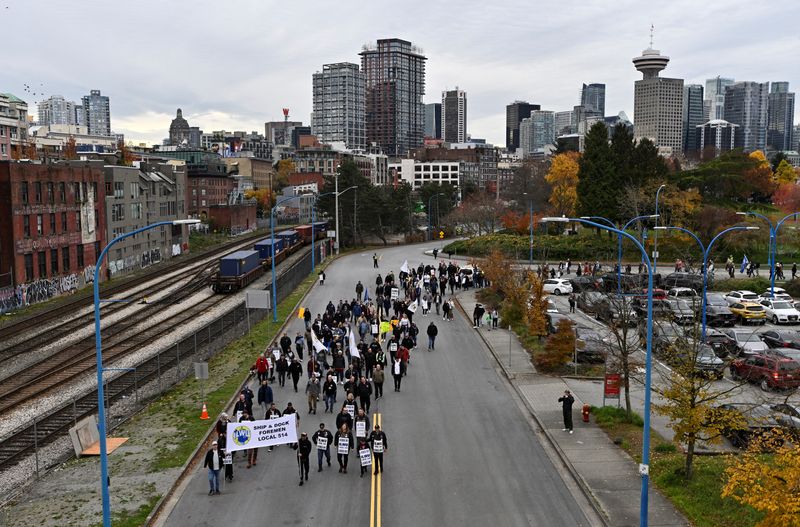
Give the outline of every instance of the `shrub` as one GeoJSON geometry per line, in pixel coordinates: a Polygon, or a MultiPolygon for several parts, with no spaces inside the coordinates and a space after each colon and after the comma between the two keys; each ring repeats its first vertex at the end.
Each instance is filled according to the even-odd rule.
{"type": "Polygon", "coordinates": [[[535,355],[534,359],[536,366],[540,371],[549,372],[554,371],[567,363],[573,356],[575,348],[575,334],[573,330],[573,323],[567,319],[562,319],[558,324],[556,333],[550,336],[546,341],[543,351],[535,355]]]}
{"type": "Polygon", "coordinates": [[[620,408],[613,406],[596,407],[592,405],[591,410],[591,414],[595,416],[596,422],[601,425],[608,426],[623,423],[629,423],[638,426],[643,426],[643,419],[637,414],[632,412],[630,420],[624,408],[620,408]]]}
{"type": "Polygon", "coordinates": [[[747,290],[752,291],[756,293],[760,293],[769,289],[770,283],[767,277],[759,276],[760,277],[734,279],[716,280],[711,284],[709,288],[718,291],[747,290]]]}

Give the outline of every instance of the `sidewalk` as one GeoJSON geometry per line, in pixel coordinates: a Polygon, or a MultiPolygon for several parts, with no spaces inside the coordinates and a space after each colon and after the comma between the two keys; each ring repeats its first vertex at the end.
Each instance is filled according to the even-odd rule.
{"type": "MultiPolygon", "coordinates": [[[[484,328],[478,330],[481,337],[565,464],[580,479],[579,484],[590,493],[606,518],[608,524],[617,527],[639,525],[641,481],[636,462],[609,439],[605,432],[592,422],[583,424],[579,412],[584,402],[574,392],[575,400],[573,411],[575,433],[570,435],[562,431],[563,425],[560,403],[556,400],[569,387],[562,379],[537,374],[526,352],[516,337],[506,329],[488,331],[484,328]]],[[[690,524],[680,512],[651,485],[649,496],[649,526],[685,526],[690,524]]],[[[457,301],[469,315],[476,301],[474,289],[458,294],[457,301]]]]}

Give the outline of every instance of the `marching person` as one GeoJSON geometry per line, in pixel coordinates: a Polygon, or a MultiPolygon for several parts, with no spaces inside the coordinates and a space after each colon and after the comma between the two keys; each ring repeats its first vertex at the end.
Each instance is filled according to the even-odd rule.
{"type": "MultiPolygon", "coordinates": [[[[223,433],[218,435],[218,449],[223,453],[223,460],[227,455],[227,434],[223,433]]],[[[233,466],[232,462],[229,464],[224,464],[224,474],[225,480],[233,482],[233,466]]]]}
{"type": "MultiPolygon", "coordinates": [[[[248,462],[247,467],[248,469],[257,464],[258,448],[251,448],[247,450],[248,462]]],[[[238,422],[251,421],[255,421],[255,418],[246,411],[242,414],[242,418],[238,422]]]]}
{"type": "Polygon", "coordinates": [[[339,464],[339,473],[347,473],[347,468],[349,457],[349,452],[353,447],[353,437],[346,424],[343,424],[335,434],[334,441],[337,448],[337,460],[339,464]]]}
{"type": "Polygon", "coordinates": [[[305,339],[303,335],[298,331],[295,338],[295,346],[296,352],[298,356],[301,361],[303,360],[303,353],[305,345],[305,339]]]}
{"type": "MultiPolygon", "coordinates": [[[[299,429],[300,415],[299,415],[291,402],[288,402],[286,408],[283,412],[283,416],[291,414],[295,414],[295,421],[296,429],[299,429]]],[[[298,446],[296,443],[292,445],[294,449],[298,446]]]]}
{"type": "Polygon", "coordinates": [[[393,374],[395,392],[400,392],[400,388],[401,384],[403,370],[401,360],[399,357],[396,357],[394,362],[392,366],[392,376],[393,374]]]}
{"type": "Polygon", "coordinates": [[[312,436],[312,440],[317,447],[318,467],[318,472],[322,472],[322,467],[323,457],[325,457],[329,467],[331,466],[330,455],[330,446],[334,439],[330,431],[326,429],[324,423],[320,423],[319,428],[312,436]]]}
{"type": "Polygon", "coordinates": [[[361,409],[368,414],[371,404],[372,388],[372,384],[368,382],[365,376],[361,376],[360,381],[356,387],[355,392],[359,399],[361,409]]]}
{"type": "Polygon", "coordinates": [[[383,396],[383,386],[385,378],[384,373],[382,366],[378,364],[373,372],[373,377],[372,377],[375,390],[375,399],[377,400],[383,396]]]}
{"type": "Polygon", "coordinates": [[[308,414],[316,414],[317,401],[318,401],[320,393],[320,387],[318,379],[316,377],[312,377],[308,380],[305,392],[308,398],[308,414]]]}
{"type": "Polygon", "coordinates": [[[356,439],[362,438],[366,439],[368,434],[370,424],[369,417],[367,416],[362,408],[358,410],[358,412],[354,420],[354,427],[356,435],[356,439]],[[364,423],[360,425],[359,423],[364,423]]]}
{"type": "Polygon", "coordinates": [[[351,429],[353,424],[353,416],[347,411],[347,407],[343,405],[341,411],[336,417],[336,423],[337,431],[343,425],[347,426],[348,429],[351,429]]]}
{"type": "Polygon", "coordinates": [[[379,471],[383,473],[383,455],[388,449],[388,442],[385,434],[381,429],[380,424],[375,424],[374,429],[370,434],[368,441],[371,446],[376,462],[373,474],[378,474],[379,471]]]}
{"type": "Polygon", "coordinates": [[[276,364],[275,368],[278,374],[278,382],[280,387],[284,387],[285,385],[286,374],[289,366],[287,360],[286,355],[282,353],[278,359],[276,360],[276,364]]]}
{"type": "Polygon", "coordinates": [[[356,285],[355,290],[356,294],[357,302],[361,303],[362,296],[364,289],[363,285],[360,280],[359,280],[356,285]]]}
{"type": "Polygon", "coordinates": [[[288,372],[290,375],[292,380],[294,391],[297,392],[298,390],[298,384],[299,380],[302,375],[302,365],[299,360],[295,358],[288,367],[288,372]]]}
{"type": "Polygon", "coordinates": [[[219,474],[223,464],[223,453],[219,450],[217,441],[213,441],[211,449],[207,451],[204,462],[204,468],[208,467],[208,476],[210,487],[209,495],[220,494],[219,487],[219,474]]]}
{"type": "Polygon", "coordinates": [[[266,377],[262,382],[258,390],[257,395],[257,401],[266,415],[270,405],[273,403],[273,393],[272,388],[268,384],[266,377]]]}
{"type": "Polygon", "coordinates": [[[300,475],[300,479],[299,486],[303,486],[304,482],[308,480],[309,466],[309,458],[312,447],[311,441],[307,438],[307,433],[303,432],[298,442],[298,459],[300,475]]]}
{"type": "Polygon", "coordinates": [[[323,386],[323,393],[325,404],[325,412],[333,413],[334,406],[335,400],[336,402],[337,385],[333,379],[332,375],[329,374],[323,386]]]}
{"type": "Polygon", "coordinates": [[[570,390],[565,390],[564,395],[557,400],[562,403],[562,409],[564,425],[563,431],[568,431],[571,435],[573,432],[572,407],[575,398],[571,395],[570,390]]]}
{"type": "Polygon", "coordinates": [[[361,452],[366,449],[369,452],[370,446],[366,437],[357,438],[357,446],[356,451],[358,455],[360,462],[360,477],[363,478],[364,473],[369,473],[369,463],[371,462],[371,458],[361,458],[361,452]]]}
{"type": "MultiPolygon", "coordinates": [[[[272,402],[268,411],[265,417],[266,420],[280,418],[282,415],[280,411],[276,406],[275,402],[272,402]]],[[[271,444],[268,448],[268,452],[272,452],[274,447],[271,444]]]]}
{"type": "Polygon", "coordinates": [[[427,328],[428,342],[428,350],[429,352],[435,349],[435,340],[438,333],[438,328],[432,320],[427,328]]]}

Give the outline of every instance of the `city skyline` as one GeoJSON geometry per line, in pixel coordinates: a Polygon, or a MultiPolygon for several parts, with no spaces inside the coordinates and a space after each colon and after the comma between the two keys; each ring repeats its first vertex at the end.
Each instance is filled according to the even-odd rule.
{"type": "Polygon", "coordinates": [[[792,90],[800,85],[800,74],[781,59],[799,44],[789,25],[800,13],[800,6],[782,1],[780,17],[756,11],[743,1],[699,5],[680,1],[667,6],[640,11],[631,1],[610,7],[597,1],[582,7],[581,14],[597,21],[591,33],[576,26],[571,10],[547,9],[548,19],[519,14],[530,12],[528,4],[494,6],[465,2],[459,14],[444,6],[426,6],[426,16],[411,25],[413,6],[384,21],[385,5],[379,2],[352,12],[347,18],[348,31],[341,31],[341,25],[314,25],[313,20],[324,15],[302,7],[271,3],[244,2],[234,10],[220,10],[212,3],[200,3],[190,11],[180,6],[141,1],[130,11],[125,28],[116,24],[119,9],[94,1],[87,10],[66,9],[54,1],[27,5],[12,3],[3,15],[36,22],[38,39],[28,39],[29,23],[12,24],[8,29],[10,39],[28,41],[5,69],[3,89],[29,102],[31,115],[36,115],[35,102],[56,94],[75,101],[94,88],[111,98],[112,129],[132,141],[158,144],[166,137],[177,106],[183,109],[187,119],[205,130],[262,130],[264,122],[282,119],[281,108],[290,108],[290,119],[309,124],[312,107],[311,75],[324,63],[358,62],[362,45],[380,39],[398,37],[421,47],[427,59],[425,104],[435,102],[442,91],[457,85],[469,93],[469,134],[504,146],[506,104],[525,99],[550,111],[567,111],[580,102],[581,84],[597,82],[606,84],[606,116],[623,111],[633,117],[633,83],[638,77],[630,59],[648,46],[650,23],[655,25],[654,47],[671,58],[668,76],[699,84],[718,75],[742,81],[767,82],[788,81],[792,90]],[[236,22],[241,19],[291,21],[303,14],[317,30],[305,35],[289,22],[268,32],[236,22]],[[49,51],[56,43],[69,56],[75,56],[101,39],[115,44],[92,52],[92,60],[55,60],[49,51]],[[773,37],[763,43],[748,27],[769,23],[773,37]],[[475,39],[473,35],[485,33],[484,23],[497,29],[492,39],[475,39]],[[69,28],[79,24],[92,24],[96,31],[77,34],[69,28]],[[440,18],[453,19],[452,30],[441,31],[440,18]],[[180,39],[176,39],[174,20],[180,20],[180,39]],[[145,25],[152,30],[144,33],[135,29],[145,25]],[[472,14],[477,9],[481,12],[480,23],[472,14]],[[22,90],[27,83],[37,95],[22,90]],[[298,46],[286,45],[296,38],[298,46]],[[171,64],[167,71],[157,65],[171,64]]]}

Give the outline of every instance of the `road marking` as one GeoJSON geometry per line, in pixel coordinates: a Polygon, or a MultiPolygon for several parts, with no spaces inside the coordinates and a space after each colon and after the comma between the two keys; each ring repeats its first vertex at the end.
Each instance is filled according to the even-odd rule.
{"type": "MultiPolygon", "coordinates": [[[[380,527],[381,523],[381,473],[375,474],[376,460],[374,453],[372,453],[372,464],[370,468],[372,473],[371,478],[370,518],[370,527],[380,527]]],[[[381,414],[377,412],[373,414],[373,424],[381,425],[381,414]]]]}
{"type": "MultiPolygon", "coordinates": [[[[382,500],[381,496],[382,486],[382,471],[377,474],[377,483],[376,512],[376,527],[381,527],[381,510],[382,500]]],[[[377,423],[383,430],[382,418],[382,414],[378,413],[377,416],[377,423]]],[[[373,475],[375,470],[373,466],[373,475]]]]}

